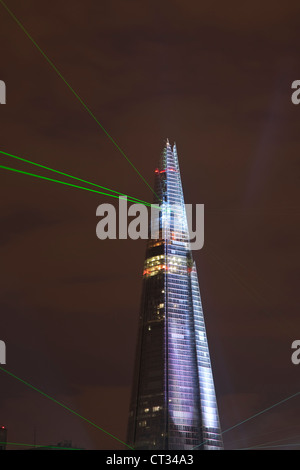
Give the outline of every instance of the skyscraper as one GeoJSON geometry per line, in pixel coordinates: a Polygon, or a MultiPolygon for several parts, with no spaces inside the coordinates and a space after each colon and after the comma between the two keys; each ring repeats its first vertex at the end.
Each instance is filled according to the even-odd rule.
{"type": "Polygon", "coordinates": [[[155,171],[155,204],[161,207],[158,216],[159,232],[155,239],[148,238],[143,275],[143,288],[139,322],[138,336],[134,377],[130,407],[127,442],[135,449],[148,449],[169,450],[173,449],[190,450],[194,448],[201,450],[219,449],[223,448],[213,379],[196,268],[190,249],[188,227],[177,154],[176,145],[172,147],[167,141],[160,160],[159,166],[155,171]]]}

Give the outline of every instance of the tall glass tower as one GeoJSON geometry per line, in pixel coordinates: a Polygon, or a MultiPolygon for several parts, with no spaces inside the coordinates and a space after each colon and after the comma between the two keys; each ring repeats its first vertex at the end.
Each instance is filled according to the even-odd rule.
{"type": "Polygon", "coordinates": [[[195,448],[202,450],[223,449],[213,378],[196,268],[190,248],[188,227],[177,154],[176,145],[172,147],[167,141],[160,160],[159,166],[155,171],[155,204],[160,206],[156,222],[159,229],[155,239],[148,238],[143,274],[143,289],[139,320],[139,326],[134,377],[130,407],[127,442],[136,450],[150,449],[165,450],[179,449],[188,450],[195,448]]]}

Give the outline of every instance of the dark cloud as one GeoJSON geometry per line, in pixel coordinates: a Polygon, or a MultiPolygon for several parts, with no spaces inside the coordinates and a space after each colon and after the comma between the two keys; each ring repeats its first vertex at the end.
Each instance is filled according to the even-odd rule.
{"type": "MultiPolygon", "coordinates": [[[[239,2],[223,3],[126,1],[46,2],[9,0],[8,5],[71,86],[150,184],[166,137],[177,142],[186,202],[205,204],[205,245],[202,251],[195,251],[223,430],[298,391],[297,367],[291,363],[291,342],[299,336],[298,304],[299,152],[299,109],[291,103],[291,83],[299,77],[298,31],[299,3],[252,2],[245,6],[239,2]]],[[[144,241],[100,241],[96,236],[96,207],[103,202],[113,202],[107,197],[0,170],[1,339],[7,341],[7,369],[65,403],[120,438],[125,439],[145,248],[144,241]]],[[[1,64],[0,77],[7,84],[7,105],[0,107],[1,149],[47,166],[151,202],[153,194],[24,33],[1,6],[0,27],[1,64]]],[[[40,444],[72,439],[89,448],[121,448],[118,444],[12,378],[1,375],[1,418],[9,428],[9,441],[31,442],[36,425],[40,444]]],[[[298,399],[293,399],[223,436],[229,447],[240,447],[297,436],[298,399]]],[[[37,168],[0,156],[1,164],[47,175],[37,168]]]]}

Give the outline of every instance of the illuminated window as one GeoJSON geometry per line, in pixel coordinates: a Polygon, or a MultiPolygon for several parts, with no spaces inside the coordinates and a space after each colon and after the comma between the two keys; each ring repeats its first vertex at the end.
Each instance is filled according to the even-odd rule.
{"type": "Polygon", "coordinates": [[[156,412],[162,409],[162,407],[160,406],[155,406],[152,408],[153,412],[156,412]]]}

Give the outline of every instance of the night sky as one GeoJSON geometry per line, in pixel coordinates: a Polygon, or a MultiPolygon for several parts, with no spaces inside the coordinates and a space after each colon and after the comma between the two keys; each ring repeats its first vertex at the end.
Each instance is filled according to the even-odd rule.
{"type": "MultiPolygon", "coordinates": [[[[300,107],[291,103],[291,83],[300,78],[299,45],[299,1],[205,2],[114,0],[57,1],[6,0],[7,5],[151,186],[166,138],[177,144],[186,203],[205,205],[205,248],[195,252],[221,422],[223,431],[299,391],[300,366],[291,363],[292,341],[300,339],[299,304],[299,140],[300,107]]],[[[146,240],[99,240],[96,236],[96,207],[102,203],[118,203],[107,197],[0,169],[0,339],[5,341],[7,350],[6,369],[69,407],[118,438],[125,441],[134,359],[146,240]]],[[[151,202],[154,195],[13,19],[0,4],[0,79],[7,83],[7,104],[0,107],[1,150],[151,202]]],[[[66,440],[88,449],[124,449],[123,445],[0,370],[0,423],[8,427],[8,442],[33,444],[35,432],[37,444],[50,445],[66,440]]],[[[278,446],[299,442],[300,395],[223,434],[226,449],[233,449],[265,444],[278,446]]],[[[0,164],[51,177],[56,177],[30,165],[0,155],[0,164]]]]}

